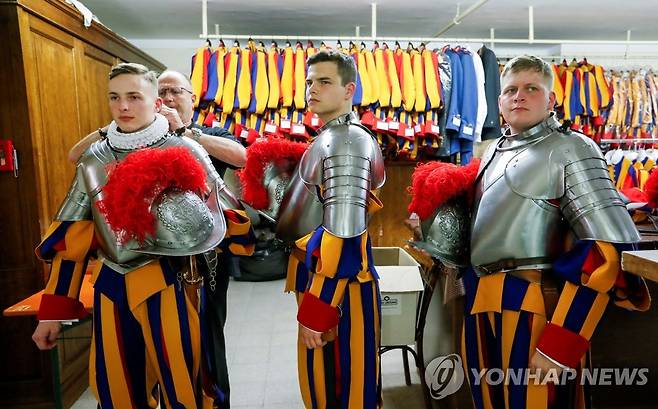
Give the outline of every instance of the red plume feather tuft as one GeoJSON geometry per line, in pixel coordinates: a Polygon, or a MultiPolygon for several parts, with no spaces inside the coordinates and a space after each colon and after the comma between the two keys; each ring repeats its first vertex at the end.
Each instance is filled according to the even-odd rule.
{"type": "Polygon", "coordinates": [[[239,174],[242,187],[242,194],[243,200],[255,209],[265,209],[269,207],[269,199],[267,191],[263,183],[265,168],[270,164],[280,167],[286,167],[292,170],[299,162],[308,145],[307,143],[293,142],[288,140],[276,138],[270,138],[258,141],[247,148],[247,158],[245,168],[239,174]]]}
{"type": "Polygon", "coordinates": [[[480,164],[480,160],[476,158],[465,166],[458,166],[450,163],[438,162],[432,162],[420,165],[416,169],[412,176],[412,186],[408,189],[412,195],[412,200],[408,208],[409,213],[416,213],[423,220],[431,216],[436,209],[451,199],[464,193],[471,194],[480,164]]]}
{"type": "Polygon", "coordinates": [[[658,172],[654,169],[651,174],[646,183],[644,187],[644,190],[647,195],[649,200],[648,203],[649,206],[655,209],[658,208],[658,172]]]}

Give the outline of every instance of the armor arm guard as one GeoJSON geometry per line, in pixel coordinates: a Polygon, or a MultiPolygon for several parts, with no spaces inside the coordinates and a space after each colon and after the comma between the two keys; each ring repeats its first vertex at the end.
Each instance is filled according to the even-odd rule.
{"type": "Polygon", "coordinates": [[[302,157],[299,171],[300,177],[307,185],[321,186],[323,206],[323,227],[333,235],[344,238],[355,237],[365,232],[367,225],[368,196],[370,191],[382,187],[385,181],[385,169],[380,149],[372,135],[360,125],[351,124],[332,127],[323,132],[302,157]]]}
{"type": "Polygon", "coordinates": [[[565,193],[561,200],[560,207],[563,214],[578,240],[596,240],[614,243],[634,243],[640,241],[640,236],[625,206],[611,180],[603,157],[586,159],[569,163],[565,168],[565,193]]]}
{"type": "Polygon", "coordinates": [[[92,220],[91,201],[85,187],[82,165],[79,163],[76,169],[76,174],[75,174],[66,197],[60,206],[53,220],[62,221],[67,221],[92,220]]]}

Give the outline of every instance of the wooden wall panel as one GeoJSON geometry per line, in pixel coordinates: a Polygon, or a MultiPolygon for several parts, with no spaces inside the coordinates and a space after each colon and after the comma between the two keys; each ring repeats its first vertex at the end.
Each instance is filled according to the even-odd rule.
{"type": "Polygon", "coordinates": [[[112,119],[108,105],[108,74],[111,68],[115,63],[114,57],[95,48],[84,43],[80,42],[80,47],[83,51],[80,56],[79,61],[79,69],[81,81],[78,82],[78,92],[80,113],[81,123],[80,121],[81,134],[77,136],[76,141],[91,132],[101,127],[110,123],[112,119]]]}

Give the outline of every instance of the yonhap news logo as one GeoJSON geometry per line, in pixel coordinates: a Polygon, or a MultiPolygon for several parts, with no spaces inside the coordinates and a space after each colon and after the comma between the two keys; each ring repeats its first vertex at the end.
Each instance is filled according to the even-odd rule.
{"type": "MultiPolygon", "coordinates": [[[[648,384],[650,372],[649,368],[584,368],[578,371],[571,369],[561,370],[551,369],[544,371],[537,369],[520,368],[503,370],[499,368],[468,368],[471,381],[476,387],[484,383],[492,386],[499,385],[545,385],[549,384],[564,385],[571,383],[577,383],[581,385],[614,386],[644,386],[648,384]]],[[[428,364],[424,375],[431,397],[436,400],[440,400],[458,391],[464,383],[465,374],[460,355],[455,354],[435,358],[428,364]]]]}
{"type": "Polygon", "coordinates": [[[451,354],[446,356],[440,356],[431,361],[428,365],[425,371],[425,381],[428,387],[431,397],[436,400],[442,399],[458,391],[464,382],[464,372],[461,357],[456,354],[451,354]]]}

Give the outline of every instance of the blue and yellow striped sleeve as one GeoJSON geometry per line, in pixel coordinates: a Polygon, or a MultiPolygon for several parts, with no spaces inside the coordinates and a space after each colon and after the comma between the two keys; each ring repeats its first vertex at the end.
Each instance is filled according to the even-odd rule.
{"type": "Polygon", "coordinates": [[[646,311],[649,307],[650,300],[647,288],[642,278],[624,273],[620,265],[620,250],[624,250],[623,246],[605,242],[584,240],[577,242],[575,246],[554,264],[554,273],[566,281],[550,323],[548,323],[539,340],[537,349],[545,355],[566,366],[574,368],[588,349],[591,337],[611,298],[619,306],[632,310],[646,311]]]}
{"type": "MultiPolygon", "coordinates": [[[[297,318],[300,324],[315,331],[326,332],[338,324],[340,314],[339,307],[343,300],[348,283],[353,281],[366,282],[378,279],[371,252],[371,242],[367,231],[358,236],[350,238],[340,238],[333,235],[320,226],[314,232],[297,241],[298,247],[305,247],[306,256],[303,264],[310,273],[299,309],[297,318]]],[[[381,202],[371,193],[369,207],[369,214],[382,208],[381,202]]]]}
{"type": "Polygon", "coordinates": [[[85,274],[90,257],[90,253],[95,247],[95,231],[93,221],[57,221],[53,222],[42,241],[36,249],[37,256],[42,259],[51,263],[50,275],[41,302],[38,315],[38,320],[72,320],[84,318],[87,314],[83,304],[78,300],[83,278],[85,274]]]}

